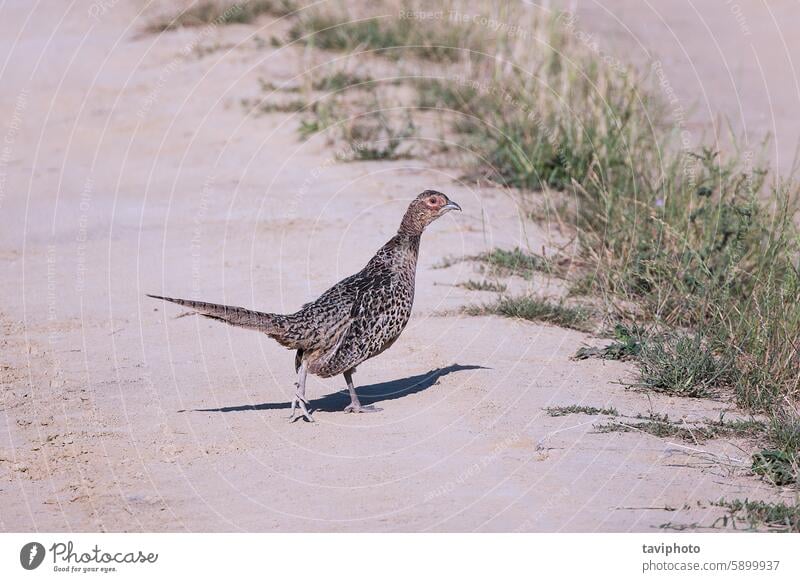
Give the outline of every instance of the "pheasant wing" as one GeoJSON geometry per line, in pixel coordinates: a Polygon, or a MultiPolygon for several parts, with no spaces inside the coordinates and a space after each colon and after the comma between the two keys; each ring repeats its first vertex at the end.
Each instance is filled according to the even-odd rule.
{"type": "MultiPolygon", "coordinates": [[[[399,336],[409,319],[412,296],[388,274],[387,275],[368,279],[360,287],[351,308],[348,326],[343,329],[334,346],[321,364],[319,374],[325,376],[332,376],[348,370],[388,348],[399,336]]],[[[413,296],[413,287],[410,292],[413,296]]]]}

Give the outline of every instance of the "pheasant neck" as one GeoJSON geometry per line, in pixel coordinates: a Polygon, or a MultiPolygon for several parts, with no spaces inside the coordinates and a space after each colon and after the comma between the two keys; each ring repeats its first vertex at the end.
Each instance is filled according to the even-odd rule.
{"type": "Polygon", "coordinates": [[[418,254],[421,238],[421,237],[418,233],[417,235],[407,234],[402,231],[398,231],[397,235],[392,239],[393,244],[392,245],[395,249],[413,253],[414,254],[418,254]]]}
{"type": "Polygon", "coordinates": [[[398,236],[409,237],[420,237],[426,225],[417,213],[407,212],[404,216],[398,231],[398,236]]]}
{"type": "Polygon", "coordinates": [[[407,235],[399,231],[384,247],[388,254],[386,258],[397,268],[406,268],[415,269],[420,245],[420,235],[407,235]]]}

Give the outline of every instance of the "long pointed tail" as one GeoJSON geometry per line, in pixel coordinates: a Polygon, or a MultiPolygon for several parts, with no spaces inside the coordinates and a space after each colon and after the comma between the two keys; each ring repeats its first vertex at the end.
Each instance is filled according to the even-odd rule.
{"type": "Polygon", "coordinates": [[[239,307],[182,299],[146,294],[149,297],[175,303],[193,310],[199,314],[209,318],[225,322],[231,325],[263,332],[268,334],[275,331],[274,314],[255,311],[239,307]]]}

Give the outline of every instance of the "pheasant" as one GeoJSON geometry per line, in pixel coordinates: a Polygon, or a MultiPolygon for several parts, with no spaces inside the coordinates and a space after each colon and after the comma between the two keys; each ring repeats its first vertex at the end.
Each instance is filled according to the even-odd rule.
{"type": "Polygon", "coordinates": [[[235,326],[263,332],[285,347],[296,351],[295,366],[297,377],[295,394],[291,404],[291,421],[298,419],[297,410],[307,422],[313,422],[305,395],[306,378],[309,373],[325,378],[343,374],[352,402],[345,408],[345,412],[373,412],[381,409],[362,406],[358,398],[352,378],[358,365],[388,349],[397,339],[409,320],[413,304],[416,266],[421,236],[427,226],[451,210],[461,210],[459,205],[440,192],[427,189],[410,203],[397,232],[375,255],[362,270],[340,281],[315,300],[304,305],[294,314],[278,314],[255,311],[239,307],[152,295],[147,297],[169,301],[188,308],[203,316],[235,326]]]}

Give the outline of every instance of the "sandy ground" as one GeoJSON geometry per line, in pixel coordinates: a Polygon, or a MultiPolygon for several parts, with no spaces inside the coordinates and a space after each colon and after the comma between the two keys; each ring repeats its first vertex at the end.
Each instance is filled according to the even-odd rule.
{"type": "MultiPolygon", "coordinates": [[[[634,432],[600,434],[593,427],[603,417],[546,415],[544,407],[574,404],[615,407],[623,414],[668,413],[672,419],[716,418],[729,406],[710,400],[682,400],[626,390],[618,381],[632,377],[631,365],[569,359],[578,347],[602,341],[578,332],[491,317],[470,318],[454,313],[460,305],[492,298],[453,285],[476,276],[469,262],[434,270],[441,258],[520,244],[539,250],[554,234],[520,221],[514,201],[505,193],[460,182],[458,170],[434,167],[421,160],[340,164],[322,139],[298,140],[296,118],[286,113],[247,119],[238,101],[257,92],[257,77],[289,81],[304,65],[303,51],[257,46],[252,33],[270,38],[270,18],[255,25],[226,27],[201,40],[207,46],[234,44],[200,57],[181,53],[196,40],[197,30],[141,37],[140,4],[120,1],[91,16],[92,3],[34,6],[27,2],[7,2],[0,10],[2,144],[0,262],[2,349],[0,356],[0,529],[7,531],[657,531],[662,524],[711,526],[724,511],[708,503],[719,498],[774,498],[781,494],[743,471],[754,443],[718,440],[695,446],[634,432]],[[429,186],[445,191],[465,209],[434,224],[423,240],[414,317],[393,349],[360,367],[355,379],[364,400],[384,409],[376,414],[346,415],[343,379],[310,380],[316,424],[286,422],[293,379],[292,354],[257,334],[178,315],[181,310],[145,299],[146,291],[289,312],[362,265],[394,231],[409,199],[429,186]]],[[[539,292],[552,291],[543,280],[532,282],[539,292]]]]}
{"type": "Polygon", "coordinates": [[[587,43],[612,62],[634,62],[648,70],[668,103],[671,116],[688,144],[713,143],[718,136],[721,149],[730,146],[729,134],[733,133],[743,154],[755,160],[762,155],[785,176],[793,170],[800,133],[800,37],[795,33],[799,7],[795,0],[719,0],[715,2],[688,0],[575,0],[554,5],[571,5],[576,15],[575,25],[587,43]]]}

